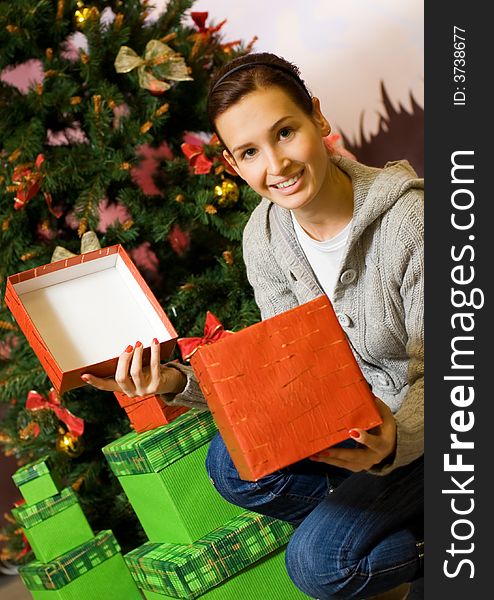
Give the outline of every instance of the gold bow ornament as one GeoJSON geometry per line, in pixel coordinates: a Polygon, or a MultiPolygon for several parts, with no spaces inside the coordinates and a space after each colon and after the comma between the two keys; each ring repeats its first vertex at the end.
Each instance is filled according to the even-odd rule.
{"type": "MultiPolygon", "coordinates": [[[[95,232],[93,231],[88,231],[84,233],[81,239],[81,248],[80,255],[91,251],[100,249],[101,247],[100,243],[95,232]]],[[[66,259],[73,257],[78,255],[71,252],[65,248],[61,246],[56,246],[52,255],[51,262],[54,262],[59,260],[66,259]]]]}
{"type": "Polygon", "coordinates": [[[189,68],[180,54],[176,52],[166,44],[155,39],[149,41],[146,46],[144,58],[139,57],[134,50],[127,46],[122,46],[117,55],[114,65],[117,73],[127,73],[136,68],[138,69],[139,85],[153,93],[162,93],[170,88],[171,84],[163,80],[178,81],[189,81],[193,79],[189,74],[189,68]]]}

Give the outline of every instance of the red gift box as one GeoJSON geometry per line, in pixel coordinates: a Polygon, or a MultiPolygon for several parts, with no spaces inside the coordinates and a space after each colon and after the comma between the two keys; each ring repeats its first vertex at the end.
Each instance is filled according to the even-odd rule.
{"type": "Polygon", "coordinates": [[[233,461],[242,479],[253,481],[347,439],[351,428],[369,429],[380,424],[382,420],[370,388],[363,376],[327,296],[321,296],[312,301],[249,327],[212,344],[199,347],[191,359],[191,364],[233,461]]]}
{"type": "Polygon", "coordinates": [[[176,343],[177,333],[150,289],[121,245],[114,245],[31,269],[8,277],[5,296],[5,301],[41,363],[56,390],[60,393],[85,385],[79,375],[88,372],[102,378],[114,375],[118,357],[127,345],[139,340],[144,344],[143,365],[149,364],[151,340],[156,337],[160,343],[160,360],[169,358],[176,343]]]}
{"type": "Polygon", "coordinates": [[[138,433],[144,432],[170,423],[190,408],[183,406],[169,406],[165,402],[159,395],[148,395],[131,398],[125,394],[120,392],[114,392],[120,406],[124,408],[134,430],[138,433]]]}

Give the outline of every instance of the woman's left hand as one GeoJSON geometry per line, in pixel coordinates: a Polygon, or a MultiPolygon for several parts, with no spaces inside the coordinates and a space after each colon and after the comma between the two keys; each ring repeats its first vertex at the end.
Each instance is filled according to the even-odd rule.
{"type": "Polygon", "coordinates": [[[353,429],[349,431],[349,436],[360,444],[360,448],[351,448],[331,447],[310,457],[313,460],[344,468],[354,472],[365,471],[394,454],[396,447],[397,428],[395,419],[390,409],[383,401],[376,397],[376,403],[383,420],[382,424],[367,431],[359,429],[353,429]]]}

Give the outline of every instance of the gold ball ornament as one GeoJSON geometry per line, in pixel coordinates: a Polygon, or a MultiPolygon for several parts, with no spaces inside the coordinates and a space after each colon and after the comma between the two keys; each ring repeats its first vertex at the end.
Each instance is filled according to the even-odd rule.
{"type": "Polygon", "coordinates": [[[225,208],[231,207],[238,201],[239,197],[239,189],[237,184],[232,180],[224,178],[220,185],[216,185],[214,189],[214,194],[217,200],[218,206],[225,208]]]}
{"type": "Polygon", "coordinates": [[[99,16],[99,10],[95,7],[89,7],[84,5],[84,2],[79,0],[77,3],[78,8],[74,14],[74,18],[75,24],[78,29],[81,29],[92,19],[96,20],[99,16]]]}
{"type": "Polygon", "coordinates": [[[76,458],[81,455],[85,448],[82,438],[80,436],[76,436],[69,431],[59,427],[59,432],[56,443],[56,447],[57,451],[70,457],[71,458],[76,458]]]}

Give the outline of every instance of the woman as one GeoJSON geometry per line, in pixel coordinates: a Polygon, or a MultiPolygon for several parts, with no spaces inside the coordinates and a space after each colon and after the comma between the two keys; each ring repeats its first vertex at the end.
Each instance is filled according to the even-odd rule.
{"type": "MultiPolygon", "coordinates": [[[[285,553],[288,572],[293,581],[306,595],[322,599],[339,598],[407,598],[410,581],[422,575],[423,525],[423,183],[406,161],[390,163],[383,169],[370,168],[348,159],[328,154],[324,141],[331,129],[317,98],[311,97],[295,66],[270,53],[259,53],[235,59],[220,70],[212,81],[208,101],[210,123],[224,146],[224,158],[262,199],[244,230],[243,249],[247,272],[263,319],[276,315],[325,293],[330,298],[360,366],[376,398],[384,423],[370,432],[354,429],[348,432],[354,443],[343,444],[254,482],[241,481],[219,433],[211,443],[207,461],[208,473],[221,496],[239,506],[294,523],[297,527],[285,553]]],[[[114,380],[102,380],[85,374],[84,380],[101,389],[120,390],[131,396],[162,392],[170,402],[200,406],[204,401],[191,369],[180,364],[159,365],[159,344],[153,344],[150,367],[142,368],[142,346],[139,342],[121,355],[114,380]]]]}

